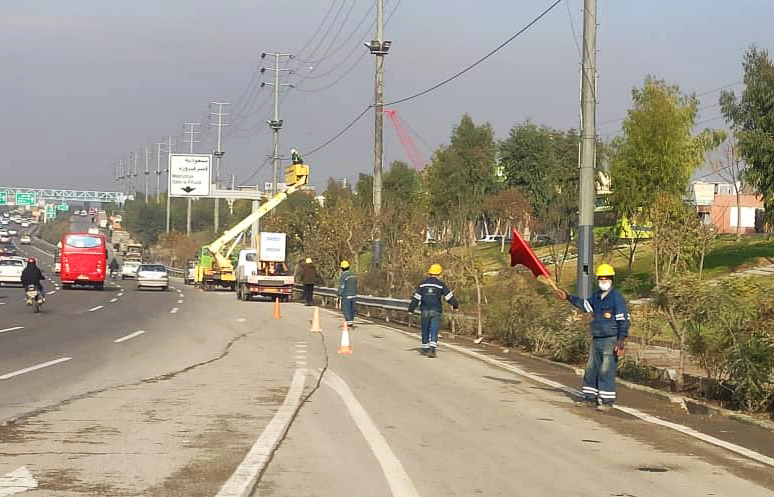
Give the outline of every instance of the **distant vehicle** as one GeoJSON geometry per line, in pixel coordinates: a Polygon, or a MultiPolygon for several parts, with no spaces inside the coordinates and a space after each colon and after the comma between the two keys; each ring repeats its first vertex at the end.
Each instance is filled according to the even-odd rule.
{"type": "Polygon", "coordinates": [[[16,248],[14,245],[10,244],[6,244],[1,246],[0,247],[0,257],[9,257],[16,256],[17,254],[16,248]]]}
{"type": "Polygon", "coordinates": [[[487,235],[483,238],[479,240],[477,240],[477,242],[484,243],[490,243],[501,242],[503,238],[503,235],[495,234],[493,235],[487,235]]]}
{"type": "Polygon", "coordinates": [[[82,284],[91,285],[98,289],[103,289],[105,280],[107,265],[107,249],[105,236],[86,233],[68,233],[63,236],[61,243],[61,265],[60,278],[63,288],[68,289],[74,284],[82,284]]]}
{"type": "Polygon", "coordinates": [[[2,214],[2,216],[6,218],[10,217],[10,213],[8,211],[4,211],[2,214]]]}
{"type": "Polygon", "coordinates": [[[0,284],[4,283],[9,284],[21,284],[21,274],[25,267],[25,264],[23,260],[18,258],[2,258],[0,261],[0,284]]]}
{"type": "Polygon", "coordinates": [[[5,236],[5,237],[9,236],[9,233],[7,229],[0,229],[0,236],[5,236]]]}
{"type": "Polygon", "coordinates": [[[19,243],[22,244],[27,245],[31,244],[31,238],[30,236],[25,234],[20,237],[19,243]]]}
{"type": "Polygon", "coordinates": [[[21,226],[23,228],[29,228],[30,226],[30,222],[26,220],[24,221],[22,221],[21,226]]]}
{"type": "Polygon", "coordinates": [[[8,235],[11,236],[18,236],[18,230],[14,228],[10,228],[9,230],[8,228],[8,235]]]}
{"type": "Polygon", "coordinates": [[[137,274],[138,269],[141,265],[141,261],[127,261],[125,260],[122,266],[121,271],[121,278],[124,279],[131,278],[135,278],[137,274]]]}
{"type": "Polygon", "coordinates": [[[198,260],[194,259],[189,259],[186,264],[186,269],[184,275],[184,284],[189,285],[193,284],[196,274],[196,268],[198,264],[198,260]]]}
{"type": "Polygon", "coordinates": [[[161,288],[162,291],[166,291],[169,284],[169,278],[166,270],[164,266],[160,264],[143,264],[138,267],[136,275],[137,283],[136,288],[139,290],[144,287],[154,287],[161,288]]]}
{"type": "Polygon", "coordinates": [[[7,236],[0,235],[0,243],[9,243],[11,242],[11,238],[10,237],[6,235],[7,236]]]}
{"type": "Polygon", "coordinates": [[[93,227],[93,226],[88,228],[88,233],[91,234],[99,234],[99,230],[97,227],[93,227]]]}

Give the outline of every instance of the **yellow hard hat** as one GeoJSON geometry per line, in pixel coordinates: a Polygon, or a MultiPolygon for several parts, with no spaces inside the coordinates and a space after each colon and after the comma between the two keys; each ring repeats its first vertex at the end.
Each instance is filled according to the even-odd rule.
{"type": "Polygon", "coordinates": [[[440,264],[434,263],[436,264],[432,264],[428,270],[428,274],[433,275],[440,275],[442,272],[442,267],[440,264]]]}
{"type": "Polygon", "coordinates": [[[312,259],[308,257],[305,259],[305,263],[310,264],[312,263],[312,259]]]}
{"type": "Polygon", "coordinates": [[[342,269],[347,269],[350,267],[350,263],[346,260],[342,260],[344,261],[341,261],[340,266],[342,269]]]}
{"type": "Polygon", "coordinates": [[[609,264],[604,263],[598,266],[596,270],[596,277],[611,277],[615,275],[614,268],[609,264]]]}

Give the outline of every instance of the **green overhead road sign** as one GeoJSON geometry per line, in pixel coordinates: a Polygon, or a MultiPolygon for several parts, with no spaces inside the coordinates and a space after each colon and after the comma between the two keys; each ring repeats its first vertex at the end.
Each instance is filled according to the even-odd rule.
{"type": "Polygon", "coordinates": [[[61,204],[57,205],[57,210],[60,211],[67,211],[69,210],[69,206],[66,204],[61,204]]]}
{"type": "Polygon", "coordinates": [[[36,194],[29,192],[30,193],[17,192],[15,196],[15,204],[18,206],[34,206],[36,203],[36,194]]]}
{"type": "Polygon", "coordinates": [[[0,192],[0,205],[7,205],[7,192],[0,192]]]}

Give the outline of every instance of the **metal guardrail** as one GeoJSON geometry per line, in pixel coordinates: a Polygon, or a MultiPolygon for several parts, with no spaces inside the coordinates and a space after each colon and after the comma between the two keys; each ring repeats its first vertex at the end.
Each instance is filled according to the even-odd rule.
{"type": "MultiPolygon", "coordinates": [[[[409,299],[399,299],[367,295],[357,295],[356,300],[356,305],[371,308],[386,309],[390,310],[408,312],[410,301],[409,299]]],[[[314,290],[314,294],[325,299],[338,299],[337,289],[333,288],[315,286],[314,290]]],[[[298,292],[303,292],[303,285],[297,284],[293,288],[298,292]]]]}
{"type": "Polygon", "coordinates": [[[166,269],[168,274],[173,277],[184,278],[185,274],[185,270],[176,268],[170,267],[165,266],[165,270],[166,269]]]}

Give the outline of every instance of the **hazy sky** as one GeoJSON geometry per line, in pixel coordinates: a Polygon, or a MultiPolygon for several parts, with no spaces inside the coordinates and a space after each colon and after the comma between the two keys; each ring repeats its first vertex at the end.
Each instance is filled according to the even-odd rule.
{"type": "MultiPolygon", "coordinates": [[[[249,177],[271,152],[272,136],[265,122],[272,115],[272,88],[249,84],[257,68],[274,63],[260,53],[278,51],[299,55],[283,65],[296,71],[286,80],[298,87],[283,94],[281,151],[288,156],[291,146],[306,151],[329,139],[373,101],[373,58],[361,43],[373,37],[374,1],[360,0],[132,0],[0,0],[0,148],[0,185],[115,190],[114,169],[119,159],[128,159],[130,152],[141,153],[140,170],[144,169],[144,149],[170,134],[177,137],[180,151],[184,121],[205,123],[196,152],[213,151],[215,128],[206,126],[209,101],[233,102],[224,144],[223,178],[235,174],[239,183],[249,177]]],[[[599,133],[607,139],[621,127],[617,120],[625,115],[632,87],[641,84],[646,74],[654,74],[698,94],[741,80],[741,57],[749,44],[774,48],[774,3],[769,0],[652,0],[648,1],[598,0],[599,133]]],[[[513,124],[527,119],[559,128],[578,127],[579,56],[569,20],[579,37],[582,32],[582,0],[567,0],[509,46],[461,78],[421,98],[396,106],[404,122],[419,134],[417,146],[426,159],[437,145],[447,142],[451,129],[465,111],[477,122],[489,121],[501,139],[513,124]]],[[[438,0],[385,0],[386,16],[392,15],[384,33],[394,43],[386,60],[385,92],[388,102],[427,88],[490,51],[552,3],[548,0],[453,2],[438,0]]],[[[329,176],[356,178],[358,173],[373,170],[373,111],[336,142],[310,157],[314,185],[323,185],[329,176]]],[[[389,121],[385,121],[385,163],[406,156],[389,121]]],[[[724,126],[717,105],[701,111],[702,126],[724,126]]],[[[272,168],[266,165],[249,181],[254,184],[269,180],[272,168]]],[[[717,104],[718,91],[701,96],[701,106],[717,104]]],[[[273,80],[270,72],[252,82],[273,80]]]]}

